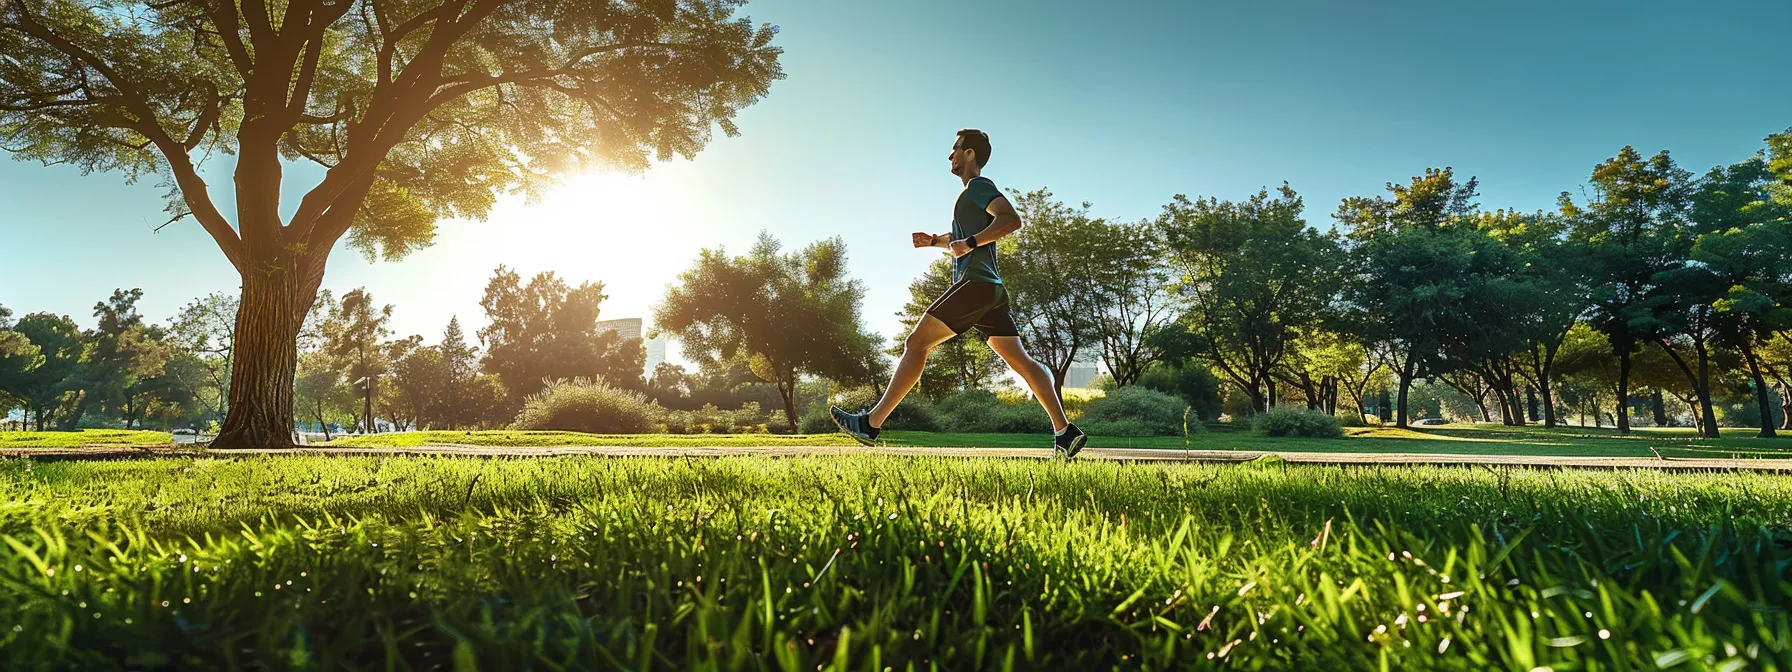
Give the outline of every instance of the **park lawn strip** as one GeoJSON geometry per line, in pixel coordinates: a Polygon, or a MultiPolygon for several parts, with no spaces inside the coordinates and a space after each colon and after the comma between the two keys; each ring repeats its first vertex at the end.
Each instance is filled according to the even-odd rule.
{"type": "Polygon", "coordinates": [[[1410,468],[1406,470],[897,458],[861,455],[802,459],[728,458],[692,462],[646,459],[271,458],[0,465],[0,532],[0,656],[20,667],[525,668],[551,662],[558,668],[1005,669],[1215,669],[1653,669],[1680,660],[1715,669],[1760,669],[1792,657],[1786,604],[1792,603],[1792,487],[1775,475],[1410,468]]]}
{"type": "MultiPolygon", "coordinates": [[[[1637,431],[1626,437],[1611,431],[1574,428],[1515,428],[1496,425],[1453,425],[1436,428],[1349,428],[1344,439],[1275,438],[1243,431],[1195,433],[1186,439],[1179,436],[1124,437],[1092,436],[1088,445],[1097,448],[1271,452],[1467,454],[1581,457],[1654,458],[1651,447],[1668,457],[1753,458],[1792,458],[1792,442],[1751,437],[1753,430],[1732,429],[1721,439],[1702,439],[1687,431],[1637,431]]],[[[856,446],[843,434],[787,435],[759,434],[666,434],[606,435],[569,432],[494,430],[490,431],[430,431],[348,436],[314,446],[376,448],[404,448],[434,445],[468,445],[494,447],[763,447],[856,446]]],[[[959,447],[1051,449],[1050,435],[923,432],[890,430],[881,435],[880,442],[893,447],[959,447]]]]}
{"type": "Polygon", "coordinates": [[[498,447],[557,447],[580,446],[655,447],[762,447],[833,446],[857,445],[847,436],[839,434],[795,435],[748,434],[600,434],[559,431],[486,430],[482,431],[431,431],[388,433],[339,437],[331,441],[311,445],[334,447],[377,448],[404,448],[437,445],[464,445],[498,447]]]}
{"type": "Polygon", "coordinates": [[[0,449],[11,448],[65,448],[95,445],[120,445],[125,446],[148,445],[165,445],[171,443],[172,437],[168,432],[135,430],[87,429],[67,432],[55,431],[0,431],[0,449]]]}

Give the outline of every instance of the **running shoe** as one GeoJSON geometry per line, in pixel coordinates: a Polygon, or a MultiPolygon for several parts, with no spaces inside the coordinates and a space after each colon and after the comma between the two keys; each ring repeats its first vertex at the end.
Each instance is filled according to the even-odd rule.
{"type": "Polygon", "coordinates": [[[1055,452],[1063,455],[1067,458],[1073,458],[1080,453],[1087,441],[1087,436],[1075,424],[1068,424],[1064,432],[1054,436],[1054,448],[1055,452]]]}
{"type": "Polygon", "coordinates": [[[873,446],[881,430],[870,425],[867,411],[863,409],[857,412],[848,412],[838,407],[829,407],[832,418],[841,431],[852,437],[859,443],[865,446],[873,446]]]}

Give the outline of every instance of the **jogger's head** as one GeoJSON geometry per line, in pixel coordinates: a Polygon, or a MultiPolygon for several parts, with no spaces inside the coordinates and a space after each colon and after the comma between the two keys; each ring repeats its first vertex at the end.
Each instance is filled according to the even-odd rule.
{"type": "Polygon", "coordinates": [[[970,174],[977,174],[988,163],[990,152],[990,140],[987,134],[977,129],[963,129],[958,132],[949,157],[949,161],[952,174],[963,177],[969,168],[970,174]]]}

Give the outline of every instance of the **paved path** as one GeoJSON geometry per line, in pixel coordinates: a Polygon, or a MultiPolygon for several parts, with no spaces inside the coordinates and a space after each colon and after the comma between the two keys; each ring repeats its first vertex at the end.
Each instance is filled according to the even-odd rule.
{"type": "MultiPolygon", "coordinates": [[[[28,458],[40,461],[127,459],[176,456],[234,458],[282,455],[337,456],[452,456],[502,458],[572,456],[615,457],[703,457],[748,456],[794,457],[861,454],[974,458],[1050,459],[1051,451],[1036,449],[998,448],[832,447],[688,447],[666,448],[595,446],[516,448],[442,444],[410,448],[362,448],[316,447],[288,450],[200,449],[164,446],[130,447],[106,446],[47,449],[0,449],[0,458],[28,458]]],[[[1448,454],[1279,452],[1143,449],[1092,449],[1086,449],[1079,458],[1131,462],[1184,462],[1241,463],[1273,455],[1287,463],[1349,466],[1404,465],[1482,465],[1492,467],[1581,468],[1641,468],[1682,471],[1729,470],[1792,473],[1792,459],[1629,458],[1448,454]]]]}

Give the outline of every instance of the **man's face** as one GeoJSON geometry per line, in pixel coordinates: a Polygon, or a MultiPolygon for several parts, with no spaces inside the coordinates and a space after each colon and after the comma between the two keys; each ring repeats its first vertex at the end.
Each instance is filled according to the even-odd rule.
{"type": "Polygon", "coordinates": [[[963,139],[960,135],[955,141],[949,156],[949,161],[951,173],[956,176],[962,175],[963,167],[969,159],[968,152],[963,149],[963,139]]]}

